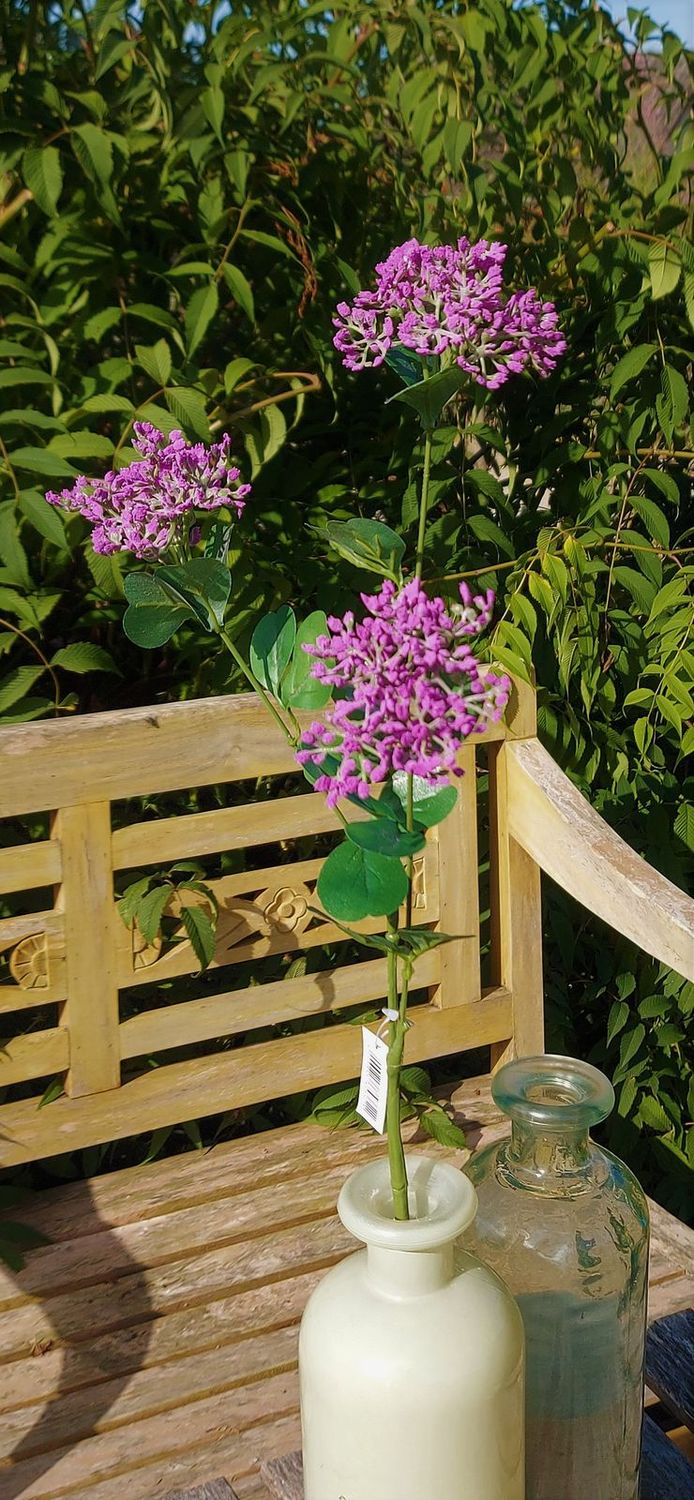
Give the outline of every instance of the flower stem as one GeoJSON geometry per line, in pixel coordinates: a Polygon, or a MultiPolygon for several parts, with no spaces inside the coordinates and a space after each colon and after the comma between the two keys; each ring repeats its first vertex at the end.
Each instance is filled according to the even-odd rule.
{"type": "Polygon", "coordinates": [[[415,577],[421,578],[423,569],[425,540],[428,512],[428,501],[430,478],[433,432],[428,428],[425,432],[423,469],[420,495],[418,533],[415,569],[415,577]]]}
{"type": "Polygon", "coordinates": [[[297,743],[296,735],[284,720],[277,707],[263,685],[256,676],[238,649],[225,628],[220,626],[217,630],[218,635],[252,687],[261,699],[290,744],[294,747],[297,743]]]}
{"type": "MultiPolygon", "coordinates": [[[[386,1127],[389,1165],[395,1220],[409,1220],[407,1172],[401,1131],[400,1110],[400,1072],[403,1056],[405,1032],[405,1022],[402,1013],[398,1020],[390,1023],[387,1069],[386,1127]]],[[[397,953],[391,949],[387,955],[389,1008],[398,1010],[397,953]]],[[[388,929],[393,930],[391,922],[388,929]]]]}

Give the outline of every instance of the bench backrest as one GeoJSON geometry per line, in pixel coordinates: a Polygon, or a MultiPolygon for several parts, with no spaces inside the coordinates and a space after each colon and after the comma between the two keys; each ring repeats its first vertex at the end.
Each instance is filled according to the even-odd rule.
{"type": "MultiPolygon", "coordinates": [[[[0,1011],[6,1013],[0,1062],[0,1165],[10,1165],[353,1078],[359,1069],[360,1027],[339,1020],[340,1013],[365,1002],[384,1003],[387,961],[367,948],[363,962],[339,963],[346,936],[316,911],[315,884],[323,856],[303,858],[293,841],[337,830],[339,820],[304,782],[284,741],[253,697],[241,695],[0,729],[0,817],[5,834],[0,852],[0,895],[22,893],[12,904],[22,913],[0,919],[0,1011]],[[214,963],[185,1000],[175,987],[200,968],[189,940],[148,944],[124,925],[115,907],[114,884],[187,858],[208,860],[224,851],[247,851],[233,872],[211,880],[220,907],[214,963]],[[152,817],[137,799],[210,786],[219,790],[215,809],[152,817]],[[296,964],[286,977],[277,955],[300,956],[325,944],[329,955],[313,973],[296,964]],[[280,777],[279,791],[260,800],[234,783],[280,777]],[[32,816],[32,842],[17,843],[17,821],[32,816]],[[47,1085],[58,1076],[65,1093],[39,1107],[47,1085]],[[234,987],[216,993],[220,966],[234,987]],[[257,850],[280,843],[284,847],[269,860],[257,850]],[[314,1026],[329,1011],[332,1023],[314,1026]],[[139,1005],[127,1004],[134,988],[139,1005]]],[[[465,747],[457,810],[432,834],[416,866],[414,920],[461,936],[423,956],[414,974],[421,996],[408,1039],[409,1062],[489,1046],[493,1062],[515,1045],[522,1051],[542,1048],[542,1025],[539,869],[508,834],[504,742],[532,737],[535,731],[534,694],[518,682],[504,725],[495,726],[465,747]],[[488,746],[492,922],[490,987],[481,990],[477,748],[488,746]]],[[[372,919],[365,930],[381,931],[385,923],[372,919]]]]}

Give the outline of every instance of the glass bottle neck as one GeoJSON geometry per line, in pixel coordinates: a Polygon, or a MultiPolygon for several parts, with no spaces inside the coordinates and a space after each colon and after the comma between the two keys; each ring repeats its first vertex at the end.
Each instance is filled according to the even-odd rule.
{"type": "Polygon", "coordinates": [[[579,1126],[553,1130],[521,1120],[512,1120],[511,1139],[501,1151],[499,1164],[502,1177],[514,1185],[559,1197],[572,1196],[594,1186],[601,1177],[600,1169],[601,1153],[592,1145],[587,1128],[579,1126]]]}

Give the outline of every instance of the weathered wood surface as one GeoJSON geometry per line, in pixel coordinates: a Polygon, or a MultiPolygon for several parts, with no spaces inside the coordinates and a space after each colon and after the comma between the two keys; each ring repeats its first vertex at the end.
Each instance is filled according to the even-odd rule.
{"type": "Polygon", "coordinates": [[[641,1500],[694,1500],[694,1466],[646,1412],[644,1419],[641,1485],[641,1500]]]}
{"type": "Polygon", "coordinates": [[[646,862],[610,828],[572,784],[537,739],[504,746],[508,783],[508,824],[510,834],[542,869],[582,904],[651,955],[694,982],[694,901],[646,862]]]}
{"type": "Polygon", "coordinates": [[[165,1496],[163,1500],[238,1500],[237,1494],[224,1479],[219,1479],[191,1489],[180,1490],[165,1496]]]}
{"type": "Polygon", "coordinates": [[[270,1495],[276,1500],[303,1500],[304,1493],[302,1460],[300,1450],[287,1456],[261,1465],[261,1476],[270,1495]]]}
{"type": "Polygon", "coordinates": [[[656,1322],[649,1330],[646,1352],[646,1377],[649,1387],[684,1426],[694,1431],[694,1308],[690,1308],[656,1322]]]}
{"type": "MultiPolygon", "coordinates": [[[[349,1171],[383,1149],[372,1133],[328,1132],[302,1123],[290,1128],[45,1192],[21,1216],[50,1235],[51,1243],[30,1253],[24,1272],[0,1274],[0,1500],[154,1500],[224,1478],[240,1500],[269,1500],[259,1467],[296,1451],[299,1441],[296,1345],[298,1322],[307,1297],[325,1271],[352,1247],[333,1210],[339,1186],[349,1171]]],[[[650,1311],[659,1316],[690,1305],[694,1289],[694,1236],[654,1204],[650,1311]]],[[[487,1078],[466,1083],[451,1096],[473,1149],[507,1130],[490,1097],[487,1078]]],[[[466,1153],[449,1151],[448,1159],[463,1164],[466,1153]]]]}

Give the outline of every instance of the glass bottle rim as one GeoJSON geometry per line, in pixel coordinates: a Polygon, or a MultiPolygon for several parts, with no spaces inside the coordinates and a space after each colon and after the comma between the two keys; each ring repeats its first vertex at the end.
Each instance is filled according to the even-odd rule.
{"type": "Polygon", "coordinates": [[[614,1089],[608,1078],[597,1068],[580,1060],[558,1055],[547,1054],[533,1057],[516,1058],[500,1067],[492,1079],[491,1090],[494,1101],[512,1120],[553,1130],[563,1130],[567,1128],[588,1129],[606,1118],[612,1111],[615,1101],[614,1089]]]}

